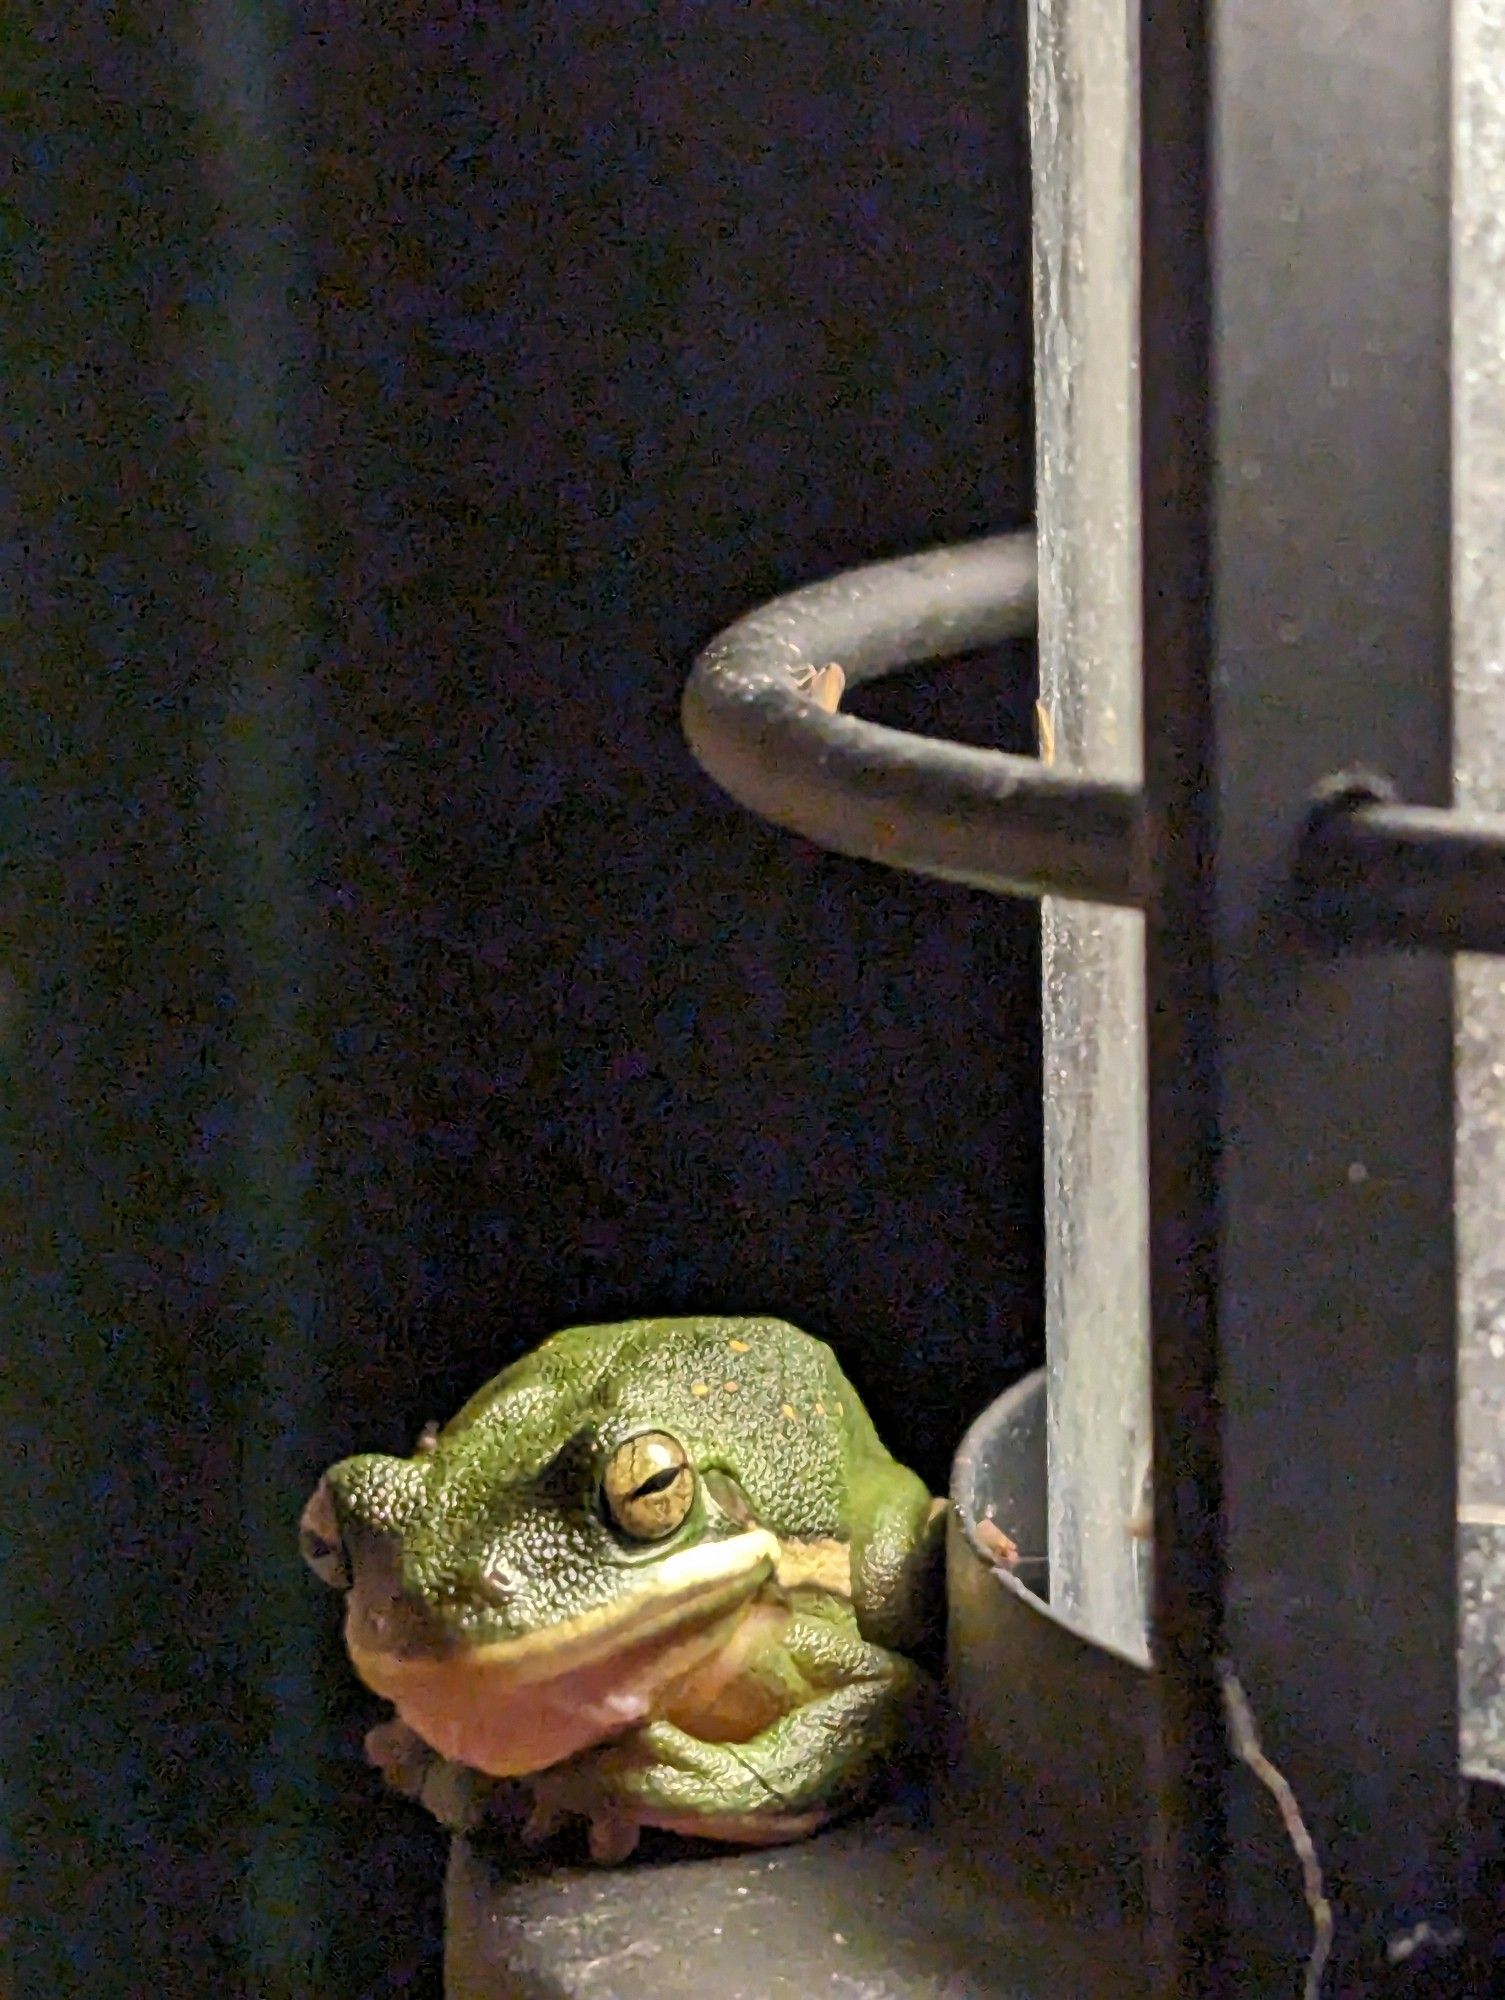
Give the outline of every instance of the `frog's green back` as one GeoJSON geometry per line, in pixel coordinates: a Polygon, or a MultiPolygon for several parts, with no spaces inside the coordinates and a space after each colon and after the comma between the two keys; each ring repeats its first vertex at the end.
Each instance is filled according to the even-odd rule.
{"type": "Polygon", "coordinates": [[[506,1458],[516,1475],[545,1463],[565,1435],[592,1422],[671,1429],[703,1467],[726,1471],[740,1483],[758,1520],[783,1537],[848,1536],[853,1498],[882,1467],[902,1476],[828,1345],[777,1319],[709,1317],[651,1319],[561,1330],[486,1385],[444,1429],[445,1443],[506,1437],[506,1458]]]}

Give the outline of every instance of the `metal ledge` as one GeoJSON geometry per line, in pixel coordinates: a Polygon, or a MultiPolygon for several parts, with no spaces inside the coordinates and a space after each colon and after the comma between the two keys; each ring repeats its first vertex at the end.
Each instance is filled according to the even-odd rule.
{"type": "Polygon", "coordinates": [[[845,2000],[1005,2000],[1145,2000],[1133,1937],[1108,1938],[1020,1897],[1011,1855],[994,1854],[985,1872],[942,1831],[889,1814],[838,1827],[796,1847],[633,1863],[614,1869],[573,1868],[526,1873],[460,1839],[453,1846],[447,1882],[446,2000],[807,2000],[827,1994],[845,2000]]]}

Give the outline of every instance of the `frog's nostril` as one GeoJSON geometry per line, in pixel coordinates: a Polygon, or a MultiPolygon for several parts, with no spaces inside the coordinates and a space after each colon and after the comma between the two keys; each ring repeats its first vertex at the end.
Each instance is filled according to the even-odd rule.
{"type": "Polygon", "coordinates": [[[299,1532],[300,1549],[304,1559],[320,1580],[335,1588],[348,1589],[352,1581],[332,1496],[327,1479],[321,1479],[301,1517],[299,1532]]]}

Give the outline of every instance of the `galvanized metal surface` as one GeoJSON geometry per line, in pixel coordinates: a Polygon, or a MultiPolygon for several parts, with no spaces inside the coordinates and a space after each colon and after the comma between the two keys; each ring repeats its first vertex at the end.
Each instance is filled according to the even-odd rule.
{"type": "MultiPolygon", "coordinates": [[[[1459,805],[1498,815],[1505,800],[1505,386],[1505,0],[1461,0],[1456,12],[1453,324],[1454,432],[1454,781],[1459,805]]],[[[1505,1781],[1505,968],[1497,960],[1463,957],[1455,967],[1457,1099],[1456,1181],[1460,1300],[1460,1421],[1462,1750],[1466,1767],[1505,1781]]],[[[1497,930],[1505,929],[1505,873],[1474,851],[1465,858],[1470,878],[1493,885],[1497,930]]]]}
{"type": "Polygon", "coordinates": [[[1131,1971],[1080,1929],[1022,1903],[1004,1857],[994,1882],[979,1879],[935,1833],[891,1819],[838,1828],[799,1847],[617,1868],[516,1876],[462,1842],[454,1843],[447,1885],[447,2000],[820,2000],[1054,2000],[1066,1992],[1083,2000],[1137,2000],[1131,1971]]]}
{"type": "MultiPolygon", "coordinates": [[[[1137,16],[1119,0],[1030,0],[1029,19],[1033,226],[1041,753],[1055,770],[1139,785],[1141,773],[1137,355],[1138,173],[1137,16]]],[[[1148,1619],[1131,1526],[1150,1445],[1144,1071],[1144,937],[1138,914],[1050,895],[1041,906],[1043,1112],[1049,1457],[1061,1473],[1049,1485],[1052,1588],[1099,1639],[1144,1654],[1148,1619]]]]}
{"type": "Polygon", "coordinates": [[[1460,1526],[1460,1580],[1461,1754],[1465,1771],[1505,1789],[1505,1508],[1464,1505],[1460,1526]]]}

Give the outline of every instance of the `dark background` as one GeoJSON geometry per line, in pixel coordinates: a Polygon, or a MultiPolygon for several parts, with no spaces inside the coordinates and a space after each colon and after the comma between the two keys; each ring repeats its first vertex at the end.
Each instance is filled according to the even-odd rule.
{"type": "MultiPolygon", "coordinates": [[[[978,0],[887,8],[630,4],[357,9],[325,2],[277,19],[230,5],[7,26],[22,88],[6,345],[9,458],[0,1053],[6,1065],[6,1740],[17,1994],[433,1994],[441,1843],[359,1763],[366,1705],[340,1661],[335,1610],[296,1563],[295,1515],[323,1462],[352,1448],[399,1448],[526,1345],[569,1320],[671,1310],[776,1311],[835,1341],[888,1440],[938,1485],[965,1421],[1040,1349],[1037,955],[1032,911],[819,854],[742,816],[695,771],[678,736],[677,698],[696,646],[760,597],[849,564],[1015,523],[1029,514],[1028,236],[1020,9],[978,0]]],[[[863,698],[867,714],[1014,748],[1030,743],[1031,663],[1025,653],[863,698]]]]}

